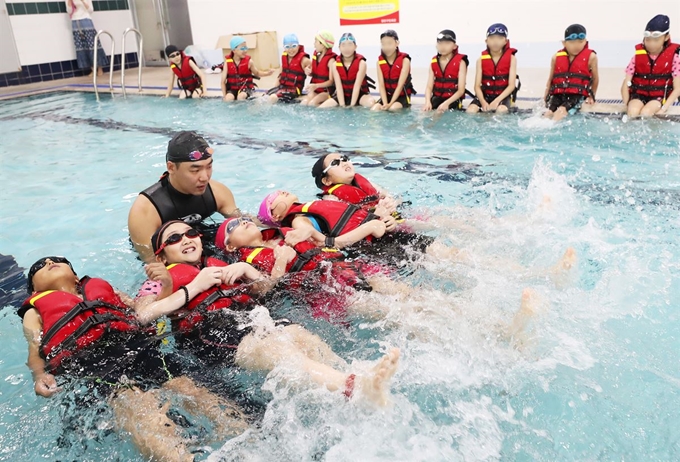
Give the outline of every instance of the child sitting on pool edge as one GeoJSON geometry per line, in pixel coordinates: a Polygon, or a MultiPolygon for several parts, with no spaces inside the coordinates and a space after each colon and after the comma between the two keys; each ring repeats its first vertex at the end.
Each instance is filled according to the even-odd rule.
{"type": "Polygon", "coordinates": [[[467,55],[459,54],[455,31],[449,30],[443,30],[437,36],[437,55],[432,58],[425,95],[425,104],[422,111],[429,111],[435,109],[441,113],[450,110],[462,110],[462,102],[465,96],[465,89],[468,61],[467,55]]]}
{"type": "Polygon", "coordinates": [[[195,62],[194,58],[186,55],[174,45],[168,45],[165,49],[166,56],[170,62],[171,74],[171,78],[167,88],[165,96],[166,98],[170,96],[174,87],[176,80],[178,86],[182,91],[179,96],[179,99],[192,98],[195,92],[199,98],[205,95],[205,75],[195,62]]]}
{"type": "Polygon", "coordinates": [[[467,109],[468,113],[486,112],[507,113],[513,105],[517,89],[516,83],[517,79],[516,70],[517,64],[515,54],[517,50],[510,47],[507,27],[503,24],[497,23],[492,25],[487,29],[486,38],[487,47],[477,61],[474,89],[475,97],[467,109]]]}
{"type": "Polygon", "coordinates": [[[274,71],[273,69],[265,70],[259,70],[247,54],[248,48],[245,38],[238,36],[234,36],[230,41],[230,45],[231,53],[225,57],[225,64],[221,76],[221,84],[223,99],[226,103],[236,100],[244,100],[251,96],[256,86],[252,79],[272,75],[274,71]]]}
{"type": "Polygon", "coordinates": [[[308,93],[302,100],[300,104],[315,107],[329,99],[335,88],[333,78],[331,66],[335,66],[335,60],[337,56],[332,50],[334,43],[334,36],[330,31],[322,30],[316,34],[314,45],[315,51],[312,57],[312,62],[311,67],[305,68],[305,72],[311,77],[311,81],[306,89],[308,93]]]}
{"type": "Polygon", "coordinates": [[[291,102],[302,95],[302,90],[305,86],[306,74],[304,69],[311,65],[311,61],[303,46],[299,44],[298,37],[294,34],[289,34],[284,37],[283,41],[284,51],[281,58],[282,65],[279,80],[279,85],[274,89],[275,93],[269,95],[269,102],[274,103],[280,100],[283,102],[291,102]]]}
{"type": "Polygon", "coordinates": [[[375,104],[375,100],[369,94],[370,89],[375,87],[372,79],[368,78],[366,72],[367,67],[365,58],[360,54],[356,53],[357,46],[355,37],[350,33],[344,33],[339,40],[339,45],[341,54],[336,57],[336,62],[332,72],[334,82],[336,82],[336,92],[334,97],[327,100],[318,107],[323,108],[327,108],[339,106],[344,107],[351,107],[357,105],[370,108],[375,104]]]}
{"type": "Polygon", "coordinates": [[[588,104],[594,104],[599,81],[599,77],[596,53],[588,47],[587,35],[585,27],[579,24],[572,24],[565,31],[563,44],[564,48],[560,50],[552,57],[550,74],[548,79],[544,97],[548,108],[545,117],[558,121],[580,109],[584,101],[588,104]]]}
{"type": "Polygon", "coordinates": [[[670,33],[670,20],[668,16],[658,14],[647,23],[643,36],[643,42],[637,45],[635,55],[631,60],[627,68],[621,91],[623,102],[627,107],[627,113],[629,117],[647,117],[666,112],[680,96],[680,45],[671,42],[670,33]]]}

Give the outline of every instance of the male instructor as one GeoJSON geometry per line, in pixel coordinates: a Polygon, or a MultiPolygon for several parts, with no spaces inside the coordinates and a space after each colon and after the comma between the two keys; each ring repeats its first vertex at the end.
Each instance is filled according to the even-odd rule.
{"type": "Polygon", "coordinates": [[[193,227],[217,212],[226,217],[239,216],[240,212],[236,205],[232,192],[223,184],[211,179],[213,159],[213,151],[205,140],[193,131],[183,131],[176,134],[169,142],[166,156],[167,170],[158,182],[141,192],[131,207],[128,218],[128,226],[131,240],[141,259],[147,263],[153,261],[154,255],[151,246],[151,237],[161,224],[171,220],[182,220],[193,227]]]}

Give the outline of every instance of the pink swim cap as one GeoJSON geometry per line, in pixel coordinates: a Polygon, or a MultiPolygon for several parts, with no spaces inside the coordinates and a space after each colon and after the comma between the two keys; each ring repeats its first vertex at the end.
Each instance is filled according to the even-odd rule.
{"type": "Polygon", "coordinates": [[[215,246],[223,251],[226,251],[225,238],[226,240],[226,229],[229,222],[233,220],[238,220],[238,216],[233,218],[230,218],[225,220],[220,226],[217,231],[215,238],[215,246]]]}
{"type": "Polygon", "coordinates": [[[272,216],[271,209],[271,205],[278,196],[281,191],[276,191],[267,195],[261,204],[259,210],[258,217],[262,223],[268,226],[276,226],[277,224],[274,220],[272,216]]]}

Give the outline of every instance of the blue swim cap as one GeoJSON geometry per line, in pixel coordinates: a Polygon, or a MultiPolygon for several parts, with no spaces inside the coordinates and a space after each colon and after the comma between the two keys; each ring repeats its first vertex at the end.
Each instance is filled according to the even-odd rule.
{"type": "Polygon", "coordinates": [[[283,41],[283,45],[298,45],[299,43],[298,37],[294,34],[288,34],[284,36],[283,41]]]}
{"type": "Polygon", "coordinates": [[[233,36],[230,41],[230,49],[234,50],[236,48],[243,43],[247,42],[246,41],[243,37],[237,36],[233,36]]]}

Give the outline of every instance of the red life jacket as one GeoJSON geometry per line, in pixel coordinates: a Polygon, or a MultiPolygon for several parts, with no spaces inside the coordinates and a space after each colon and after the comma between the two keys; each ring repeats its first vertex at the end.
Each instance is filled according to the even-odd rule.
{"type": "Polygon", "coordinates": [[[52,290],[32,294],[23,304],[23,309],[35,308],[42,319],[43,331],[40,348],[40,355],[48,361],[48,369],[55,369],[64,358],[85,347],[94,343],[108,331],[128,332],[142,330],[129,308],[118,296],[111,285],[102,279],[86,277],[81,279],[79,286],[82,298],[67,292],[52,290]]]}
{"type": "Polygon", "coordinates": [[[586,97],[591,95],[591,85],[592,73],[588,64],[591,54],[595,52],[588,47],[587,42],[585,48],[570,62],[566,48],[557,52],[552,80],[551,84],[550,95],[557,94],[564,94],[581,95],[586,97]]]}
{"type": "MultiPolygon", "coordinates": [[[[311,83],[314,84],[327,82],[330,78],[329,63],[330,60],[334,60],[337,56],[333,51],[329,49],[322,55],[316,52],[312,57],[312,64],[311,83]]],[[[327,88],[317,88],[314,93],[322,93],[331,91],[331,87],[327,88]]]]}
{"type": "Polygon", "coordinates": [[[433,96],[448,99],[458,90],[458,80],[460,65],[463,61],[468,65],[468,60],[466,55],[458,53],[458,49],[453,51],[453,55],[443,71],[439,62],[440,54],[432,58],[431,65],[434,75],[433,96]]]}
{"type": "MultiPolygon", "coordinates": [[[[177,313],[181,315],[175,326],[180,332],[187,333],[191,331],[205,319],[204,311],[212,311],[224,309],[241,310],[251,302],[251,298],[243,292],[239,285],[231,285],[222,284],[214,286],[193,298],[186,307],[182,308],[183,313],[177,313]]],[[[180,290],[180,286],[185,286],[194,280],[201,270],[197,266],[186,264],[172,264],[167,267],[173,282],[173,292],[180,290]]],[[[204,259],[204,266],[228,266],[223,261],[211,257],[204,259]]]]}
{"type": "Polygon", "coordinates": [[[226,88],[227,92],[232,91],[241,91],[255,88],[255,84],[252,82],[254,77],[249,68],[250,56],[247,55],[243,57],[237,66],[234,61],[234,54],[233,52],[229,55],[225,56],[225,62],[227,66],[227,71],[226,88]]]}
{"type": "Polygon", "coordinates": [[[174,74],[177,76],[178,86],[190,94],[195,90],[201,86],[201,82],[200,78],[191,67],[190,62],[194,61],[193,57],[188,56],[181,52],[182,61],[181,62],[181,67],[179,67],[173,63],[170,66],[174,74]]]}
{"type": "Polygon", "coordinates": [[[512,57],[518,51],[510,46],[510,42],[508,41],[498,62],[495,64],[488,48],[482,52],[481,59],[482,74],[481,83],[482,93],[486,96],[498,97],[507,88],[509,84],[511,61],[512,57]]]}
{"type": "Polygon", "coordinates": [[[295,92],[300,95],[304,86],[306,78],[306,75],[302,66],[302,61],[305,57],[309,58],[309,55],[304,52],[304,46],[300,45],[297,54],[293,57],[289,59],[287,52],[284,51],[282,55],[282,70],[279,79],[280,90],[295,92]]]}
{"type": "MultiPolygon", "coordinates": [[[[389,64],[386,57],[381,52],[378,63],[382,73],[387,97],[390,101],[397,87],[403,66],[403,62],[405,58],[411,59],[408,54],[401,52],[397,48],[397,56],[392,64],[389,64]]],[[[401,96],[407,96],[407,97],[416,93],[413,87],[411,79],[411,75],[410,72],[400,95],[401,96]]],[[[387,100],[385,104],[390,103],[387,100]]]]}
{"type": "MultiPolygon", "coordinates": [[[[336,69],[340,78],[345,100],[345,104],[349,104],[351,101],[353,91],[361,61],[365,61],[365,58],[356,52],[355,55],[348,69],[346,68],[343,62],[343,55],[336,55],[336,69]]],[[[360,88],[360,95],[369,94],[369,84],[367,75],[366,74],[360,88]]]]}
{"type": "Polygon", "coordinates": [[[674,55],[680,53],[680,45],[669,41],[655,60],[651,59],[643,44],[636,45],[635,62],[635,69],[630,88],[631,95],[638,95],[653,98],[660,98],[664,99],[673,91],[673,85],[672,66],[674,55]]]}
{"type": "MultiPolygon", "coordinates": [[[[344,260],[344,254],[335,249],[323,249],[308,241],[304,241],[296,244],[293,248],[298,255],[286,266],[286,273],[315,270],[321,261],[344,260]]],[[[275,263],[274,249],[269,247],[243,247],[238,250],[239,260],[250,264],[260,271],[270,275],[275,263]]],[[[284,228],[274,229],[266,229],[262,231],[262,237],[265,242],[279,237],[283,238],[292,228],[284,228]]],[[[286,245],[282,238],[279,245],[286,245]]]]}
{"type": "Polygon", "coordinates": [[[332,195],[343,201],[348,203],[365,207],[375,207],[378,203],[380,199],[379,191],[363,176],[355,173],[355,177],[351,184],[337,184],[330,186],[324,186],[323,190],[324,194],[332,195]]]}
{"type": "Polygon", "coordinates": [[[282,227],[290,227],[296,215],[302,215],[309,216],[316,219],[321,229],[321,232],[331,237],[337,237],[358,228],[362,224],[378,217],[354,205],[336,201],[328,201],[318,200],[303,204],[299,203],[295,203],[288,211],[282,222],[282,227]]]}

